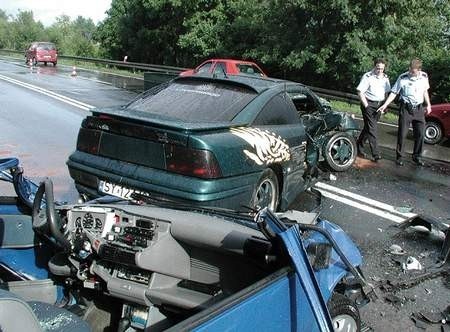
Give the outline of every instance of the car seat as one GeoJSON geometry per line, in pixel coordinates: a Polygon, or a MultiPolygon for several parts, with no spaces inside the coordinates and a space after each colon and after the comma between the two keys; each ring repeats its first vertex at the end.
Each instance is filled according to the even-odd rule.
{"type": "Polygon", "coordinates": [[[87,332],[91,330],[88,324],[79,317],[67,310],[59,307],[42,302],[36,301],[30,301],[28,302],[11,292],[0,289],[0,328],[2,332],[7,332],[24,331],[31,332],[40,331],[71,332],[87,332]]]}

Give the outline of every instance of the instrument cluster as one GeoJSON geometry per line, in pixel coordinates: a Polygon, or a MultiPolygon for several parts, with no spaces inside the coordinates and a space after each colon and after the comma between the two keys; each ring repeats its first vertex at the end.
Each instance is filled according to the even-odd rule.
{"type": "Polygon", "coordinates": [[[81,227],[84,229],[88,230],[92,230],[96,232],[101,232],[103,228],[104,222],[105,221],[100,218],[104,216],[95,216],[91,213],[87,211],[84,215],[76,218],[75,224],[77,228],[81,227]]]}

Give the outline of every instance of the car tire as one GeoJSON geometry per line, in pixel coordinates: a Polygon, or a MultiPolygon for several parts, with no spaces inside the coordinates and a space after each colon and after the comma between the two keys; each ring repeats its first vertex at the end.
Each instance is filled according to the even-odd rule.
{"type": "Polygon", "coordinates": [[[255,188],[251,199],[250,206],[256,210],[259,210],[265,207],[267,207],[273,211],[277,211],[279,200],[279,183],[278,179],[276,175],[272,169],[268,168],[262,174],[255,188]]]}
{"type": "Polygon", "coordinates": [[[57,64],[57,62],[53,62],[53,66],[56,66],[57,64]]]}
{"type": "Polygon", "coordinates": [[[343,295],[338,293],[334,293],[331,299],[329,300],[327,305],[332,321],[334,332],[346,331],[351,332],[357,332],[361,330],[361,321],[359,311],[355,303],[348,298],[343,295]]]}
{"type": "Polygon", "coordinates": [[[427,121],[425,126],[424,135],[424,142],[428,144],[435,144],[439,143],[442,139],[443,137],[443,133],[442,126],[436,121],[427,121]]]}
{"type": "Polygon", "coordinates": [[[346,133],[342,132],[336,133],[327,140],[325,145],[323,149],[323,156],[327,165],[330,169],[334,171],[341,172],[348,170],[353,164],[356,158],[357,147],[354,138],[346,133]]]}

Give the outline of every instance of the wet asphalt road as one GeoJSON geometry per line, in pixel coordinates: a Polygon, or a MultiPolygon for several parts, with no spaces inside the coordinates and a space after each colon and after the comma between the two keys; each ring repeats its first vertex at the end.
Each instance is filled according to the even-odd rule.
{"type": "MultiPolygon", "coordinates": [[[[442,234],[420,233],[412,229],[402,232],[395,226],[410,213],[430,215],[445,223],[450,224],[450,142],[445,142],[438,146],[426,146],[426,167],[417,167],[410,162],[403,167],[397,167],[394,162],[394,151],[396,127],[380,126],[380,142],[384,159],[377,163],[358,158],[353,168],[345,173],[335,173],[336,179],[330,180],[330,173],[324,171],[314,185],[323,189],[322,211],[321,216],[340,225],[358,245],[364,256],[363,272],[374,285],[387,278],[393,282],[413,277],[416,273],[409,271],[403,274],[400,264],[409,255],[417,257],[427,271],[431,269],[438,256],[442,240],[442,234]],[[393,244],[399,244],[407,253],[403,256],[394,256],[385,251],[393,244]]],[[[78,76],[71,77],[72,68],[39,66],[31,69],[19,63],[0,60],[0,158],[11,156],[19,157],[27,175],[37,181],[43,176],[50,176],[55,183],[56,199],[71,202],[78,197],[65,165],[68,156],[74,149],[80,123],[91,107],[103,107],[125,103],[134,97],[144,84],[141,80],[110,76],[106,74],[78,71],[78,76]],[[12,83],[7,79],[13,79],[40,87],[57,94],[52,96],[12,83]],[[64,96],[83,103],[78,104],[56,96],[64,96]]],[[[415,326],[410,317],[411,313],[422,310],[440,311],[450,305],[450,290],[442,278],[435,278],[395,294],[403,303],[391,303],[385,298],[398,299],[378,288],[379,300],[368,305],[362,309],[363,320],[376,331],[390,331],[397,329],[408,331],[423,331],[415,326]]],[[[308,195],[299,197],[292,207],[301,210],[306,206],[308,195]]],[[[440,324],[427,326],[429,331],[440,331],[440,324]]]]}

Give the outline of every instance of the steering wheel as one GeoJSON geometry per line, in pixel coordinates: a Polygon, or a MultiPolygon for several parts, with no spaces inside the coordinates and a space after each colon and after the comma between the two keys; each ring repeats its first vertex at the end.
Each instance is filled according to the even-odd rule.
{"type": "Polygon", "coordinates": [[[60,230],[59,217],[57,219],[55,207],[52,181],[48,177],[45,180],[41,182],[35,195],[35,198],[33,202],[32,213],[32,225],[34,230],[41,233],[48,234],[54,238],[58,244],[64,248],[70,248],[70,243],[63,235],[60,230]],[[44,198],[44,193],[45,195],[45,201],[44,198]]]}

